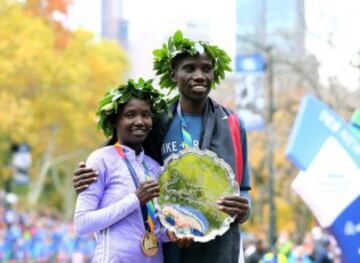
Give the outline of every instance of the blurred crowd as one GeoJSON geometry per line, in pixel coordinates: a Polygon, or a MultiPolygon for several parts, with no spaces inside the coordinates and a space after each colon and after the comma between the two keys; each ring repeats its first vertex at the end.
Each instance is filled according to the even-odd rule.
{"type": "Polygon", "coordinates": [[[340,263],[340,251],[336,244],[335,238],[325,232],[319,227],[314,227],[313,229],[305,234],[303,238],[292,238],[287,231],[281,232],[275,246],[271,249],[269,248],[265,239],[256,237],[256,236],[249,234],[244,237],[244,246],[245,248],[244,255],[246,263],[340,263]]]}
{"type": "Polygon", "coordinates": [[[95,247],[95,241],[92,236],[80,237],[76,235],[71,222],[64,222],[55,212],[27,210],[21,210],[12,208],[11,202],[7,202],[0,194],[0,215],[2,219],[0,222],[0,262],[67,262],[80,263],[89,262],[95,247]]]}
{"type": "MultiPolygon", "coordinates": [[[[96,245],[95,241],[92,235],[81,237],[76,235],[74,231],[72,222],[65,222],[56,212],[42,211],[38,211],[23,209],[15,209],[12,204],[15,203],[14,196],[0,192],[0,242],[0,262],[14,262],[35,262],[46,263],[55,262],[60,263],[64,262],[81,263],[90,262],[96,245]]],[[[270,249],[267,244],[266,237],[261,238],[249,233],[244,233],[243,238],[245,263],[339,263],[340,250],[338,248],[334,239],[319,227],[314,227],[311,231],[305,234],[303,238],[293,238],[286,232],[281,232],[274,248],[270,249]]]]}

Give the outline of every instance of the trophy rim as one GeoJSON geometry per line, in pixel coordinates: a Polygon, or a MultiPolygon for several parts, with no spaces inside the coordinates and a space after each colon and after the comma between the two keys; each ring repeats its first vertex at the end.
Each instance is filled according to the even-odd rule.
{"type": "MultiPolygon", "coordinates": [[[[175,153],[174,153],[167,157],[164,161],[164,165],[160,169],[159,174],[159,178],[163,173],[168,165],[174,160],[178,160],[187,154],[191,153],[196,154],[200,156],[206,156],[210,157],[216,164],[220,166],[226,170],[229,176],[234,196],[240,196],[239,186],[238,185],[235,178],[235,175],[230,165],[221,158],[214,152],[209,150],[202,150],[194,148],[187,148],[175,153]]],[[[216,236],[220,236],[230,229],[230,225],[235,221],[236,216],[232,216],[228,215],[223,221],[221,227],[217,229],[212,230],[204,236],[197,236],[191,235],[194,239],[195,242],[200,242],[204,243],[214,239],[216,236]]],[[[154,199],[154,204],[159,214],[159,218],[163,226],[167,229],[174,232],[180,238],[184,237],[188,237],[189,235],[178,233],[177,228],[171,225],[164,219],[164,215],[162,211],[162,208],[158,201],[158,197],[154,199]]]]}

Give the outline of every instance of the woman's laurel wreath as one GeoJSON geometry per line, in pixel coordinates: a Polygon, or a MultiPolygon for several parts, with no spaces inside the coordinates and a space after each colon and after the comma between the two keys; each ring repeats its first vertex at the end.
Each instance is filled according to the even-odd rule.
{"type": "Polygon", "coordinates": [[[110,137],[113,133],[114,129],[114,124],[113,124],[110,116],[118,113],[120,105],[125,105],[129,100],[133,98],[137,98],[145,100],[150,103],[153,115],[156,117],[163,111],[167,109],[167,106],[170,100],[166,99],[164,94],[155,89],[152,84],[152,80],[148,80],[146,81],[141,78],[136,83],[133,79],[129,79],[127,83],[119,86],[117,88],[109,90],[105,95],[99,102],[99,106],[96,113],[97,117],[97,127],[103,131],[106,137],[110,137]]]}

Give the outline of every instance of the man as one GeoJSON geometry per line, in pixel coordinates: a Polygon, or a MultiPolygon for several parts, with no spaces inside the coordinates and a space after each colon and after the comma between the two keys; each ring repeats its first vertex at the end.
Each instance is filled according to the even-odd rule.
{"type": "MultiPolygon", "coordinates": [[[[144,145],[145,152],[160,163],[170,155],[183,149],[185,145],[213,151],[230,165],[236,175],[237,180],[240,186],[241,196],[225,197],[218,201],[219,210],[237,218],[226,233],[206,243],[193,243],[187,248],[188,242],[178,244],[180,247],[170,243],[164,246],[165,262],[177,263],[182,262],[237,263],[239,259],[240,237],[238,224],[246,221],[250,213],[250,199],[248,193],[250,189],[247,154],[246,132],[241,123],[230,110],[218,104],[208,97],[211,89],[224,78],[226,70],[230,70],[230,59],[224,51],[217,47],[200,41],[193,41],[183,37],[181,32],[177,31],[162,48],[154,51],[154,67],[156,74],[161,76],[160,87],[172,90],[177,87],[179,92],[179,100],[170,105],[168,112],[164,112],[159,120],[155,122],[153,129],[144,145]]],[[[94,179],[95,173],[90,169],[80,168],[74,171],[74,188],[79,192],[94,179]]]]}

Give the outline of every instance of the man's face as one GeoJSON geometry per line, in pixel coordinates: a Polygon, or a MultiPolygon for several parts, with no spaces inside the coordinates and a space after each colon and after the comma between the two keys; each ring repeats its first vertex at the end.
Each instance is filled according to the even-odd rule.
{"type": "Polygon", "coordinates": [[[203,54],[195,56],[187,56],[181,59],[177,64],[171,75],[172,80],[177,83],[178,88],[181,95],[185,98],[191,101],[195,102],[199,102],[204,101],[207,97],[211,89],[211,85],[214,80],[214,72],[213,65],[211,60],[207,54],[203,54]]]}

